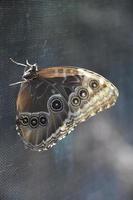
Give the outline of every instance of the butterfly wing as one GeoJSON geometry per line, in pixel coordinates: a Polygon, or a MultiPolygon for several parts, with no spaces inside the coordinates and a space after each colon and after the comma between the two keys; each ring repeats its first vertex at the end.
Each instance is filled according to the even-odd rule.
{"type": "Polygon", "coordinates": [[[71,132],[76,125],[81,122],[101,111],[110,107],[115,104],[116,100],[118,96],[118,91],[115,86],[103,77],[95,73],[85,69],[72,67],[52,67],[50,68],[43,69],[38,72],[38,77],[26,83],[22,83],[19,93],[17,101],[17,124],[18,130],[24,141],[30,147],[35,150],[42,150],[47,149],[53,146],[56,142],[56,141],[61,139],[71,132]]]}

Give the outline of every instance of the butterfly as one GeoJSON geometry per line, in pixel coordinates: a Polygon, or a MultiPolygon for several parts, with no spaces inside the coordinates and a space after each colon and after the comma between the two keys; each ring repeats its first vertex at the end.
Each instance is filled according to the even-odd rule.
{"type": "Polygon", "coordinates": [[[24,72],[22,77],[22,81],[15,83],[10,85],[21,84],[16,103],[17,108],[16,119],[16,129],[18,133],[21,137],[25,145],[31,149],[37,151],[41,151],[46,150],[50,148],[56,144],[58,140],[65,138],[78,124],[93,116],[97,113],[109,108],[115,104],[117,99],[119,95],[118,89],[109,81],[102,76],[92,71],[87,70],[87,69],[70,66],[51,67],[47,68],[39,69],[37,64],[29,64],[28,60],[26,60],[26,64],[19,63],[11,59],[11,60],[18,65],[24,66],[24,72]]]}

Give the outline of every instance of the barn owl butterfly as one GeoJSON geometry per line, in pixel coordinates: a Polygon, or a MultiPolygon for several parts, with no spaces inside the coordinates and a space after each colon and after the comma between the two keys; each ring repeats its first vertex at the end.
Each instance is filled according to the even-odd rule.
{"type": "Polygon", "coordinates": [[[23,76],[22,77],[22,81],[12,84],[11,85],[19,84],[20,82],[21,86],[18,94],[17,101],[16,128],[18,133],[21,137],[23,141],[26,146],[33,150],[40,151],[46,150],[50,148],[57,143],[57,141],[64,138],[73,130],[75,126],[89,118],[93,116],[97,113],[109,108],[115,104],[119,94],[117,88],[110,82],[102,76],[94,72],[81,68],[70,66],[52,67],[40,69],[38,67],[36,64],[31,65],[27,60],[25,64],[18,63],[11,59],[15,64],[21,65],[25,67],[23,76]]]}

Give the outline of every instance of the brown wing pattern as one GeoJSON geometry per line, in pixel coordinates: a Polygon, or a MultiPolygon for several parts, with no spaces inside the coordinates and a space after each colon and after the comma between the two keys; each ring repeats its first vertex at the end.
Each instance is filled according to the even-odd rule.
{"type": "Polygon", "coordinates": [[[78,68],[70,67],[72,66],[68,67],[60,66],[58,67],[52,67],[46,68],[42,70],[41,69],[38,73],[40,77],[47,78],[62,78],[72,76],[79,75],[79,73],[77,69],[78,68]]]}
{"type": "Polygon", "coordinates": [[[51,147],[59,140],[63,138],[72,131],[75,126],[82,121],[83,121],[101,111],[110,107],[115,103],[118,96],[118,92],[116,88],[111,83],[101,76],[91,71],[79,68],[69,67],[49,67],[51,68],[42,69],[38,71],[38,75],[36,79],[31,80],[27,83],[23,83],[21,86],[18,97],[17,104],[18,115],[17,116],[17,125],[18,131],[26,145],[32,149],[40,151],[45,150],[51,147]]]}

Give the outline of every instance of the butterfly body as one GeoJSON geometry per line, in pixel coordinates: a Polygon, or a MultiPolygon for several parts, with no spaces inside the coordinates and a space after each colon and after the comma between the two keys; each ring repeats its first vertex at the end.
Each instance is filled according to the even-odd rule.
{"type": "Polygon", "coordinates": [[[33,65],[30,65],[29,69],[25,71],[23,77],[25,81],[21,83],[21,85],[17,100],[17,119],[16,126],[18,132],[25,144],[27,146],[31,149],[38,151],[40,151],[48,149],[55,145],[57,141],[62,139],[72,131],[76,125],[95,115],[97,113],[109,108],[114,105],[117,99],[118,95],[118,91],[114,85],[106,79],[98,74],[93,72],[86,69],[68,66],[44,68],[45,69],[37,69],[34,64],[34,71],[32,71],[33,65]]]}

